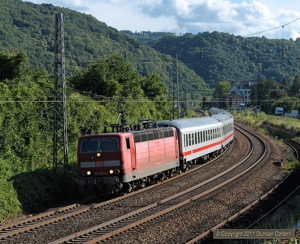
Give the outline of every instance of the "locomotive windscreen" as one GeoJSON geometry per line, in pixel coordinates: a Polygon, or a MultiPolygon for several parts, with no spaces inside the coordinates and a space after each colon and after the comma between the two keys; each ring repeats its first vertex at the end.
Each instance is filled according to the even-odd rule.
{"type": "Polygon", "coordinates": [[[96,138],[84,140],[81,141],[80,152],[84,153],[101,152],[106,152],[117,151],[120,149],[119,142],[119,138],[115,137],[102,137],[100,138],[96,138]]]}

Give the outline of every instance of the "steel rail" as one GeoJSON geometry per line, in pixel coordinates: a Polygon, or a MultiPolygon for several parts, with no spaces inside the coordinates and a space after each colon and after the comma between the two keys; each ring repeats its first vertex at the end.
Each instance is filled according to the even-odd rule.
{"type": "Polygon", "coordinates": [[[134,196],[143,192],[151,190],[153,188],[157,187],[184,176],[209,165],[224,155],[228,148],[222,154],[203,165],[200,165],[192,169],[190,169],[186,172],[168,179],[164,180],[164,181],[130,193],[110,200],[89,206],[83,205],[84,202],[72,204],[64,207],[48,211],[32,216],[19,220],[0,225],[0,241],[9,238],[9,237],[18,235],[28,231],[36,230],[38,228],[51,224],[56,223],[61,220],[64,220],[68,218],[71,218],[80,214],[86,213],[94,209],[101,208],[105,206],[109,205],[134,196]]]}
{"type": "MultiPolygon", "coordinates": [[[[193,244],[198,242],[206,237],[214,231],[224,226],[230,222],[236,219],[256,205],[261,201],[265,199],[275,191],[290,175],[291,173],[290,172],[289,174],[275,186],[262,196],[261,197],[245,207],[231,216],[217,225],[216,225],[198,236],[191,240],[185,243],[188,244],[193,244]]],[[[263,217],[262,217],[253,223],[254,224],[260,221],[263,217]]],[[[249,228],[253,225],[251,225],[246,228],[249,228]]],[[[293,191],[293,192],[294,193],[296,190],[293,191]]],[[[278,204],[278,205],[279,206],[281,203],[278,204]]],[[[268,213],[269,214],[271,211],[268,212],[268,213]]],[[[300,186],[297,188],[298,189],[300,186]]]]}
{"type": "MultiPolygon", "coordinates": [[[[244,163],[253,153],[253,146],[246,159],[243,160],[238,164],[234,166],[222,173],[216,176],[211,179],[206,181],[176,195],[165,199],[159,202],[145,207],[134,212],[130,213],[126,215],[102,224],[95,226],[91,228],[55,241],[50,243],[55,244],[68,242],[69,243],[76,242],[95,243],[103,241],[114,236],[118,235],[123,232],[125,232],[137,226],[160,217],[166,214],[181,208],[198,200],[204,196],[215,191],[236,180],[250,171],[260,163],[265,156],[267,152],[266,146],[263,140],[259,139],[265,150],[262,150],[261,154],[256,156],[255,162],[250,162],[246,169],[241,172],[218,184],[201,193],[198,193],[191,198],[191,197],[178,203],[178,199],[177,198],[196,190],[200,187],[214,181],[218,178],[223,176],[239,166],[246,164],[244,163]],[[143,215],[146,210],[153,212],[148,215],[144,216],[137,220],[132,221],[126,224],[122,223],[122,226],[116,226],[121,222],[125,222],[128,218],[133,218],[137,215],[143,215]],[[115,223],[113,228],[109,229],[109,226],[115,223]],[[170,201],[175,199],[176,199],[175,204],[170,201]],[[101,237],[94,237],[94,235],[99,236],[101,237]],[[163,208],[159,207],[163,206],[163,208]]],[[[253,143],[249,138],[249,142],[252,144],[253,143]]]]}

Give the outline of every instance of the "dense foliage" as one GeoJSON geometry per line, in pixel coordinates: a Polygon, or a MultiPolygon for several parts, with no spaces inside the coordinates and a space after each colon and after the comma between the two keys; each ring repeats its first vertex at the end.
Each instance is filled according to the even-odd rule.
{"type": "MultiPolygon", "coordinates": [[[[17,52],[24,52],[28,57],[31,65],[47,70],[52,75],[54,70],[55,36],[55,16],[58,12],[63,14],[63,21],[66,56],[66,75],[71,76],[77,73],[80,69],[88,66],[98,60],[99,57],[117,55],[123,56],[127,62],[130,62],[140,75],[146,76],[154,73],[158,75],[163,82],[171,89],[171,83],[177,72],[175,56],[171,56],[162,54],[135,38],[109,27],[92,16],[84,14],[65,8],[56,7],[50,4],[35,4],[18,0],[11,1],[7,0],[0,0],[0,52],[7,52],[14,50],[17,52]]],[[[187,89],[192,93],[194,98],[211,95],[211,91],[202,79],[181,62],[178,63],[178,74],[180,82],[180,87],[187,89]]]]}
{"type": "Polygon", "coordinates": [[[22,211],[31,212],[39,211],[56,204],[62,200],[76,196],[77,189],[76,180],[76,149],[78,137],[84,133],[98,133],[103,132],[105,127],[117,122],[119,113],[124,112],[128,123],[134,124],[143,119],[151,119],[155,120],[171,118],[171,103],[168,98],[166,85],[155,74],[144,77],[139,75],[132,66],[119,56],[105,57],[101,58],[87,68],[82,70],[67,82],[67,101],[69,156],[69,169],[66,175],[62,171],[66,169],[60,164],[56,172],[52,170],[53,130],[53,82],[47,73],[28,66],[27,57],[22,54],[8,54],[0,53],[0,57],[6,57],[0,60],[5,67],[10,67],[9,73],[2,72],[0,82],[0,131],[0,173],[1,177],[0,184],[0,222],[4,219],[14,216],[22,211]]]}
{"type": "Polygon", "coordinates": [[[258,80],[265,79],[270,80],[275,80],[280,83],[292,83],[294,77],[299,71],[300,39],[293,40],[277,39],[271,39],[255,37],[242,37],[214,31],[211,33],[207,32],[199,33],[196,35],[188,33],[181,36],[176,36],[171,33],[160,33],[135,33],[129,33],[142,41],[144,41],[157,50],[162,53],[174,56],[178,54],[180,61],[184,62],[189,68],[193,70],[214,88],[219,82],[226,81],[237,84],[251,80],[258,80]]]}
{"type": "Polygon", "coordinates": [[[146,43],[150,43],[159,39],[170,36],[176,36],[175,33],[165,32],[155,32],[147,31],[137,32],[133,32],[129,30],[124,30],[120,32],[122,32],[126,34],[134,37],[141,41],[146,43]]]}
{"type": "Polygon", "coordinates": [[[106,126],[120,122],[120,113],[124,114],[128,124],[133,124],[140,120],[153,120],[168,119],[172,117],[172,100],[178,83],[181,103],[181,116],[193,116],[189,106],[197,106],[210,100],[206,99],[212,94],[225,100],[231,84],[248,80],[260,80],[257,84],[257,97],[264,111],[268,111],[275,106],[283,106],[285,110],[300,109],[299,92],[300,80],[295,59],[299,52],[298,41],[269,40],[265,38],[244,38],[217,32],[194,35],[188,34],[178,37],[164,33],[151,34],[147,32],[143,39],[165,55],[156,51],[129,33],[121,33],[90,16],[47,4],[38,5],[17,0],[0,0],[0,130],[0,222],[23,212],[35,212],[56,204],[60,201],[76,195],[76,151],[77,139],[81,134],[102,132],[106,126]],[[60,11],[64,14],[65,29],[68,132],[70,166],[66,175],[63,167],[58,167],[57,171],[52,171],[53,103],[53,67],[55,46],[54,33],[54,15],[60,11]],[[216,88],[214,93],[200,76],[216,88]],[[285,54],[278,64],[274,61],[279,54],[285,54]]]}

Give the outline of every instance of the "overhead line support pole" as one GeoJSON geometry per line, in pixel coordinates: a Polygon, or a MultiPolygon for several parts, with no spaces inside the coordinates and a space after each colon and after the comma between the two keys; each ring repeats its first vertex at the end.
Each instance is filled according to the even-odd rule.
{"type": "Polygon", "coordinates": [[[67,116],[66,93],[65,70],[65,55],[64,40],[63,17],[63,13],[55,14],[55,56],[54,79],[54,121],[53,144],[53,168],[57,169],[58,165],[63,164],[65,170],[68,164],[68,150],[67,127],[67,116]]]}

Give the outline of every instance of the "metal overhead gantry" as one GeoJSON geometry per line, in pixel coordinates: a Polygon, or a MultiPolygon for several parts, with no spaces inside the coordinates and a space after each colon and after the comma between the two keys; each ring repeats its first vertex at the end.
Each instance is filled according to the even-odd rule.
{"type": "Polygon", "coordinates": [[[65,56],[64,41],[63,18],[63,13],[55,14],[55,53],[54,86],[54,122],[53,145],[53,168],[57,169],[58,165],[63,164],[65,170],[68,164],[68,150],[67,127],[67,117],[66,94],[65,69],[65,56]]]}

